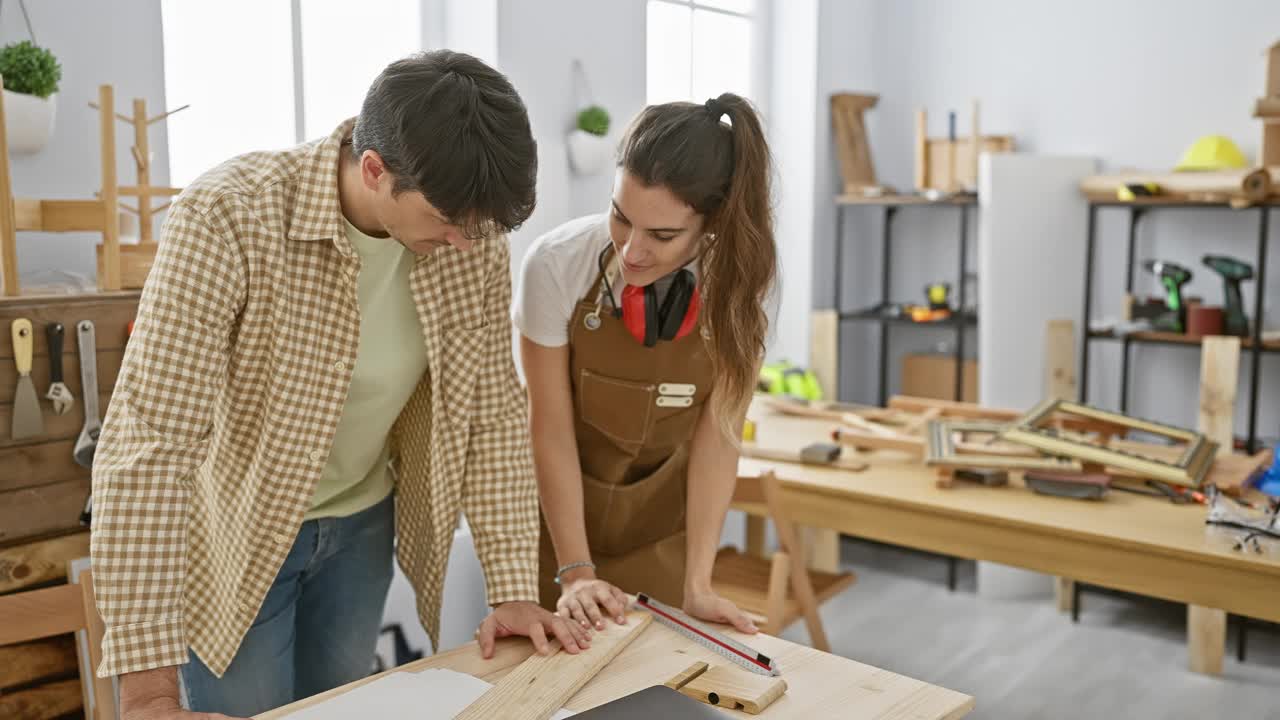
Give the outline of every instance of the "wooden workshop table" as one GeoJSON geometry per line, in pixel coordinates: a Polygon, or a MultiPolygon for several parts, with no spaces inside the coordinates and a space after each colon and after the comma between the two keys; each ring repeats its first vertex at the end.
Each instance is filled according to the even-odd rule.
{"type": "MultiPolygon", "coordinates": [[[[1160,499],[1112,491],[1102,503],[1047,497],[1032,493],[1014,476],[1009,487],[990,488],[961,482],[951,489],[936,488],[934,471],[902,453],[883,451],[859,456],[870,460],[869,469],[855,473],[810,466],[745,458],[740,461],[741,475],[756,475],[771,467],[782,482],[787,505],[795,522],[840,533],[962,558],[997,562],[1111,588],[1188,604],[1192,609],[1189,615],[1189,659],[1192,669],[1213,674],[1220,673],[1225,633],[1225,612],[1280,622],[1280,562],[1254,553],[1233,551],[1227,543],[1208,540],[1204,523],[1205,507],[1196,504],[1176,505],[1160,499]]],[[[832,421],[784,416],[757,402],[749,415],[757,424],[757,444],[763,448],[792,450],[829,437],[832,421]]],[[[763,508],[740,507],[760,515],[763,508]]]]}
{"type": "MultiPolygon", "coordinates": [[[[805,720],[819,718],[940,720],[964,717],[975,706],[973,697],[771,636],[726,632],[776,659],[788,686],[787,692],[757,717],[768,719],[794,718],[805,720]]],[[[566,704],[570,710],[585,710],[654,685],[663,684],[698,660],[727,665],[725,659],[654,622],[566,704]]],[[[532,645],[523,638],[500,639],[494,659],[483,660],[475,642],[409,664],[388,672],[415,672],[433,668],[453,669],[495,683],[532,654],[532,645]]],[[[261,715],[260,720],[274,720],[377,679],[378,675],[261,715]]],[[[746,718],[744,713],[721,709],[726,716],[746,718]]]]}

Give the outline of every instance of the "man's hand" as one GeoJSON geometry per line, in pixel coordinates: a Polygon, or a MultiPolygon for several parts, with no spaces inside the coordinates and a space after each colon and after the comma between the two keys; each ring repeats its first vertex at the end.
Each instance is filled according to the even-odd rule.
{"type": "Polygon", "coordinates": [[[693,617],[712,622],[728,624],[743,633],[754,634],[759,631],[753,621],[732,602],[720,596],[710,589],[691,591],[686,589],[684,597],[684,611],[693,617]]]}
{"type": "Polygon", "coordinates": [[[179,694],[176,666],[120,675],[120,708],[122,720],[237,720],[221,714],[191,712],[183,709],[178,700],[179,694]]]}
{"type": "Polygon", "coordinates": [[[488,659],[493,657],[496,639],[516,635],[530,637],[539,655],[550,655],[555,649],[548,639],[549,635],[554,636],[567,653],[576,654],[590,646],[589,631],[575,623],[545,610],[531,602],[511,602],[501,604],[482,622],[477,632],[477,639],[481,648],[483,658],[488,659]]]}

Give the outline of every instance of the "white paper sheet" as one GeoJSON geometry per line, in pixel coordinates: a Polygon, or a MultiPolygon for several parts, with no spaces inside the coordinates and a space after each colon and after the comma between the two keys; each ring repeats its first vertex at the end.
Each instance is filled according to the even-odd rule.
{"type": "MultiPolygon", "coordinates": [[[[417,673],[396,672],[344,694],[288,715],[288,720],[349,720],[353,718],[414,718],[418,720],[451,720],[492,687],[490,683],[466,674],[446,669],[429,669],[417,673]]],[[[567,710],[562,710],[552,716],[554,720],[561,720],[575,714],[567,710]]]]}

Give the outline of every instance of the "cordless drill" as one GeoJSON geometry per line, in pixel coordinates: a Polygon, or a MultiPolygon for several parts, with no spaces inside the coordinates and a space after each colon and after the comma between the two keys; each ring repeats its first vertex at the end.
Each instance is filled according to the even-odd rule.
{"type": "Polygon", "coordinates": [[[1182,295],[1182,288],[1192,277],[1191,271],[1183,266],[1167,261],[1149,260],[1144,263],[1145,269],[1156,275],[1165,291],[1166,313],[1156,320],[1155,329],[1178,333],[1184,333],[1186,329],[1186,309],[1182,295]]]}
{"type": "Polygon", "coordinates": [[[1249,264],[1230,257],[1215,255],[1206,255],[1201,259],[1204,264],[1221,275],[1224,281],[1224,299],[1225,307],[1224,334],[1229,335],[1244,336],[1248,334],[1248,320],[1244,311],[1241,290],[1241,282],[1253,278],[1253,268],[1249,264]]]}

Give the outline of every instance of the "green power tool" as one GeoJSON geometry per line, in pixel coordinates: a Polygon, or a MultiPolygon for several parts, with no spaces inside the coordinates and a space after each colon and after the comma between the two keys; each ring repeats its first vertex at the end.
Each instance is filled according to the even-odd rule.
{"type": "Polygon", "coordinates": [[[1203,263],[1221,275],[1224,280],[1224,300],[1225,308],[1224,331],[1226,335],[1244,336],[1248,334],[1249,326],[1244,310],[1241,291],[1241,282],[1253,278],[1253,267],[1247,263],[1227,256],[1205,255],[1202,259],[1203,263]]]}
{"type": "Polygon", "coordinates": [[[1182,287],[1193,277],[1189,268],[1167,261],[1149,260],[1144,263],[1145,269],[1156,275],[1165,291],[1166,312],[1155,320],[1155,329],[1183,334],[1186,330],[1186,309],[1182,294],[1182,287]]]}

